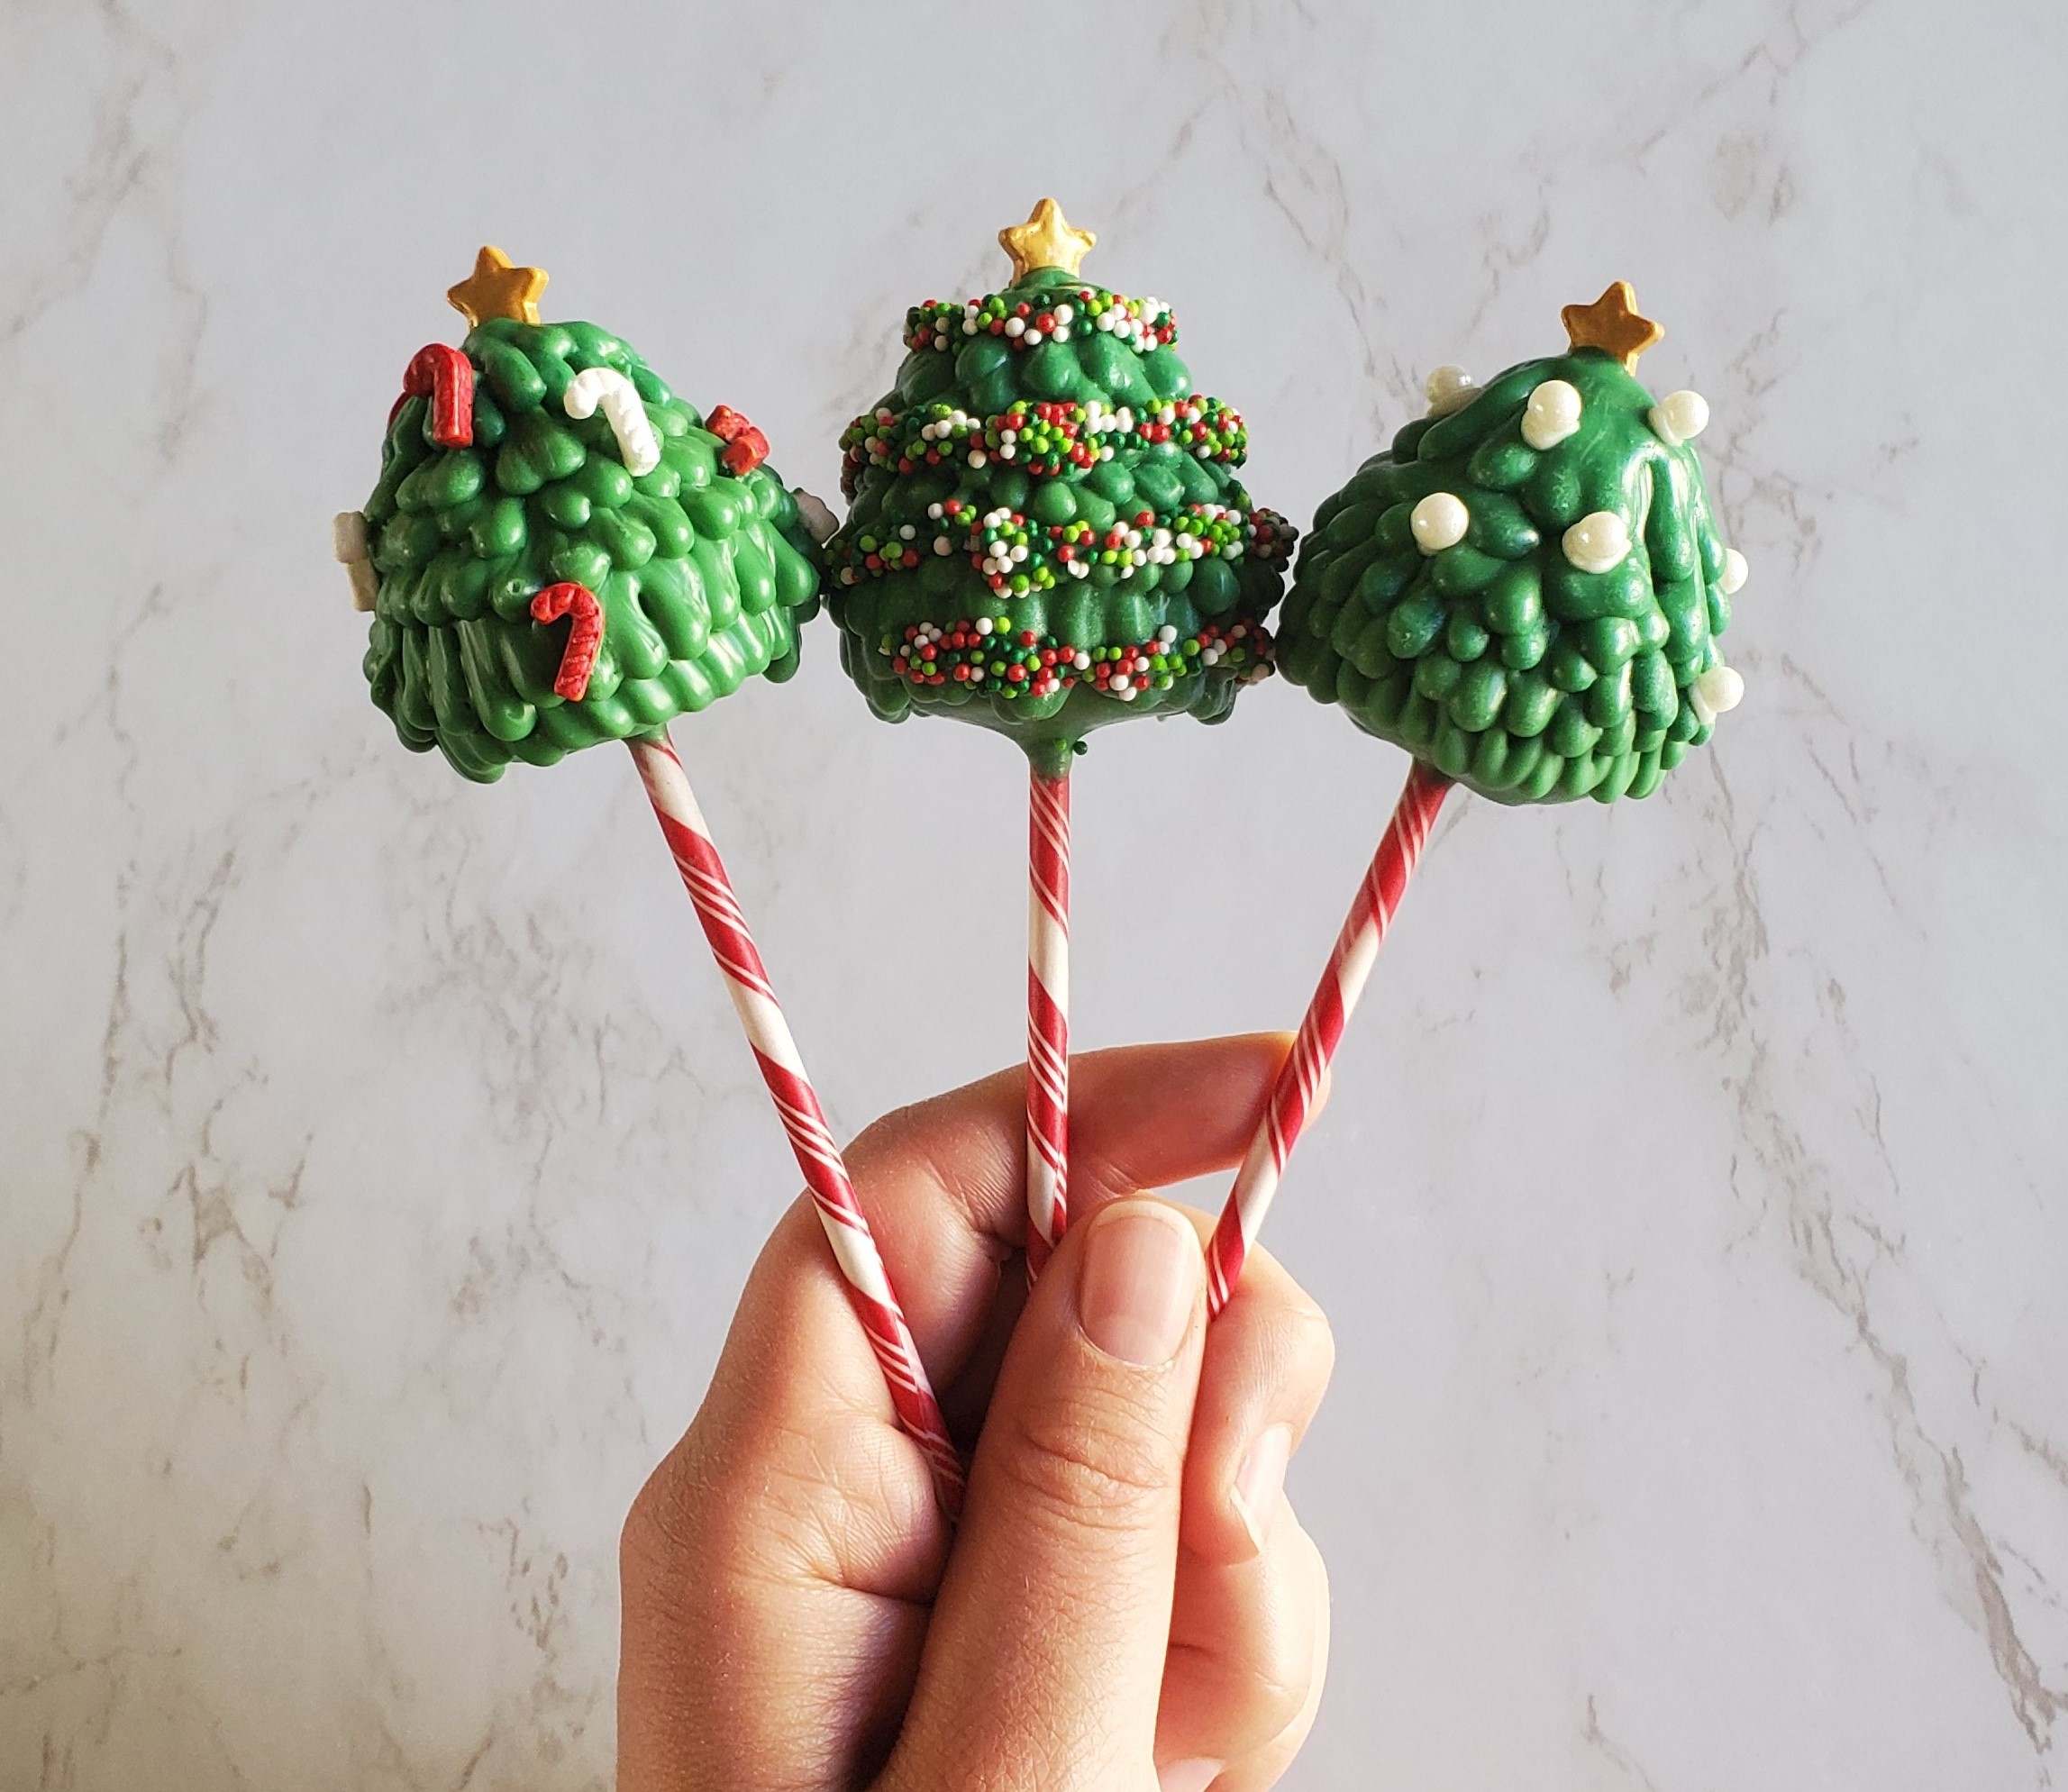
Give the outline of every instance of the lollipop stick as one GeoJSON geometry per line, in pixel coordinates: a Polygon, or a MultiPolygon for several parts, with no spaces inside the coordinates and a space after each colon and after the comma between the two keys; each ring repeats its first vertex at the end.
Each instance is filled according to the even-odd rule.
{"type": "Polygon", "coordinates": [[[1039,1272],[1067,1226],[1069,1063],[1068,1057],[1070,858],[1070,785],[1068,772],[1051,778],[1036,768],[1030,774],[1028,999],[1026,1100],[1027,1264],[1030,1282],[1039,1272]]]}
{"type": "Polygon", "coordinates": [[[1216,1229],[1208,1251],[1207,1277],[1209,1315],[1217,1314],[1232,1296],[1250,1246],[1257,1235],[1317,1090],[1452,783],[1442,773],[1417,760],[1335,943],[1216,1229]]]}
{"type": "Polygon", "coordinates": [[[657,739],[627,741],[649,797],[800,1167],[856,1312],[879,1362],[899,1420],[928,1460],[940,1505],[952,1519],[960,1513],[964,1487],[963,1470],[868,1223],[679,760],[664,735],[657,739]]]}

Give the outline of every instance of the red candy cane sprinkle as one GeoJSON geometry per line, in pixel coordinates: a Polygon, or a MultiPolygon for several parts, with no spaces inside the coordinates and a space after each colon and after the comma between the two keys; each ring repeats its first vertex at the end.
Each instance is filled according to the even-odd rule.
{"type": "Polygon", "coordinates": [[[402,396],[391,410],[389,423],[407,397],[429,397],[432,402],[432,438],[436,446],[448,449],[471,447],[473,441],[472,414],[474,375],[471,364],[460,349],[435,342],[420,350],[409,363],[404,378],[402,396]]]}
{"type": "Polygon", "coordinates": [[[555,693],[569,701],[580,702],[585,696],[603,638],[603,607],[595,594],[580,583],[560,582],[543,588],[532,600],[531,614],[541,623],[555,623],[571,613],[573,621],[554,685],[555,693]]]}
{"type": "Polygon", "coordinates": [[[728,445],[720,459],[724,470],[735,477],[743,477],[763,463],[770,450],[766,436],[743,415],[728,405],[719,405],[706,418],[706,427],[728,445]]]}

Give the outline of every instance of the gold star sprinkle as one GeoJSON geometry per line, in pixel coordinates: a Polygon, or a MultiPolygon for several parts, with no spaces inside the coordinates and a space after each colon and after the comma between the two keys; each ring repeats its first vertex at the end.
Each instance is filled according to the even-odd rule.
{"type": "Polygon", "coordinates": [[[541,322],[537,302],[550,277],[542,268],[515,267],[502,250],[493,246],[483,246],[478,252],[472,276],[448,290],[448,301],[465,316],[470,328],[488,319],[506,319],[534,325],[541,322]]]}
{"type": "Polygon", "coordinates": [[[1013,284],[1017,284],[1036,269],[1053,268],[1076,277],[1084,256],[1096,244],[1095,233],[1070,225],[1056,200],[1045,196],[1037,203],[1025,223],[1000,230],[998,240],[1012,259],[1013,284]]]}
{"type": "Polygon", "coordinates": [[[1626,370],[1634,373],[1640,355],[1663,339],[1664,328],[1636,312],[1634,293],[1628,282],[1615,281],[1592,305],[1565,305],[1561,314],[1571,350],[1592,347],[1619,358],[1626,370]]]}

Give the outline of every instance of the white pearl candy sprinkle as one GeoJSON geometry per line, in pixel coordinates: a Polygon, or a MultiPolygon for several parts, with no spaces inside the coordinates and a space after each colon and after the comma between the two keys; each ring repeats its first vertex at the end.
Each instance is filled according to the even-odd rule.
{"type": "Polygon", "coordinates": [[[1583,517],[1563,532],[1562,546],[1566,560],[1581,571],[1592,574],[1605,573],[1621,563],[1631,550],[1631,539],[1627,524],[1617,513],[1599,510],[1583,517]]]}
{"type": "Polygon", "coordinates": [[[1720,664],[1704,672],[1697,681],[1696,693],[1713,714],[1720,714],[1735,709],[1742,700],[1745,693],[1745,682],[1738,671],[1728,665],[1720,664]]]}
{"type": "Polygon", "coordinates": [[[1651,409],[1646,418],[1653,432],[1668,447],[1677,447],[1698,437],[1707,427],[1710,418],[1710,407],[1701,395],[1690,389],[1681,389],[1670,394],[1651,409]]]}
{"type": "Polygon", "coordinates": [[[1698,722],[1705,727],[1713,725],[1718,715],[1736,707],[1743,698],[1745,687],[1741,674],[1727,665],[1719,664],[1700,674],[1689,692],[1690,703],[1698,722]]]}
{"type": "Polygon", "coordinates": [[[1577,432],[1581,424],[1582,400],[1579,389],[1569,381],[1555,379],[1541,383],[1531,391],[1521,424],[1521,434],[1529,447],[1540,450],[1550,449],[1577,432]]]}
{"type": "Polygon", "coordinates": [[[1462,367],[1446,363],[1432,371],[1424,384],[1430,418],[1441,418],[1455,413],[1480,395],[1471,375],[1462,367]]]}
{"type": "Polygon", "coordinates": [[[1749,574],[1749,567],[1745,557],[1735,549],[1728,549],[1726,552],[1724,568],[1717,582],[1719,589],[1727,596],[1735,594],[1745,583],[1749,574]]]}
{"type": "Polygon", "coordinates": [[[1424,555],[1433,555],[1461,541],[1466,533],[1470,519],[1468,508],[1454,494],[1441,491],[1429,494],[1415,505],[1409,523],[1417,546],[1424,555]]]}

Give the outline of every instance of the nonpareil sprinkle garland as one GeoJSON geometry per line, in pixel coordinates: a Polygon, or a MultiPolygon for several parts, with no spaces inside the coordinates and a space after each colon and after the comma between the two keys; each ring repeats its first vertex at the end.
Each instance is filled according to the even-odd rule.
{"type": "Polygon", "coordinates": [[[855,420],[841,436],[843,494],[852,499],[870,466],[906,476],[933,466],[963,464],[977,470],[996,460],[1039,478],[1087,469],[1120,453],[1171,442],[1198,459],[1238,467],[1246,457],[1249,436],[1240,414],[1219,400],[1195,394],[1140,412],[1129,406],[1107,407],[1096,398],[1084,404],[1019,400],[1005,412],[981,417],[941,402],[901,415],[885,406],[855,420]]]}
{"type": "Polygon", "coordinates": [[[1036,303],[998,293],[960,303],[928,300],[908,309],[904,341],[908,349],[946,352],[983,333],[1001,338],[1014,350],[1027,350],[1046,341],[1068,343],[1075,332],[1091,329],[1142,353],[1174,344],[1179,332],[1170,307],[1155,298],[1137,300],[1088,286],[1056,300],[1036,303]]]}
{"type": "Polygon", "coordinates": [[[1144,692],[1169,690],[1180,677],[1222,666],[1252,683],[1271,671],[1271,635],[1262,623],[1207,624],[1181,642],[1175,627],[1166,624],[1148,641],[1123,646],[1078,647],[1031,630],[1013,631],[1009,617],[963,619],[951,624],[920,623],[883,638],[878,649],[896,674],[916,688],[956,685],[1011,698],[1047,696],[1081,684],[1122,701],[1134,702],[1144,692]]]}
{"type": "Polygon", "coordinates": [[[1165,514],[1144,508],[1101,532],[1083,519],[1045,524],[1002,505],[980,513],[970,500],[951,498],[928,505],[927,518],[940,532],[925,541],[914,523],[884,539],[865,532],[853,539],[837,575],[843,584],[917,568],[928,552],[945,557],[962,550],[995,593],[1015,596],[1054,588],[1066,578],[1085,578],[1102,567],[1122,580],[1132,577],[1136,568],[1217,558],[1232,561],[1253,558],[1281,569],[1289,559],[1296,533],[1285,518],[1263,506],[1247,513],[1215,504],[1191,504],[1165,514]]]}

